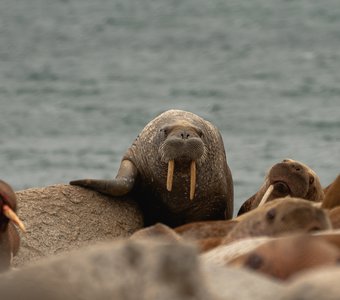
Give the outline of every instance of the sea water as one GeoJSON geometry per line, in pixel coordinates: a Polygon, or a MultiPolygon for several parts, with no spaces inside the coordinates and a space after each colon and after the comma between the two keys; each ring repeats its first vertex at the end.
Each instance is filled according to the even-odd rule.
{"type": "Polygon", "coordinates": [[[323,185],[329,184],[340,172],[340,1],[287,0],[283,1],[249,0],[242,1],[198,0],[0,0],[0,176],[17,190],[54,184],[81,178],[113,178],[117,171],[122,155],[145,125],[158,114],[170,108],[188,110],[214,123],[221,131],[234,181],[235,197],[235,210],[260,187],[268,168],[287,157],[306,163],[317,172],[323,185]]]}

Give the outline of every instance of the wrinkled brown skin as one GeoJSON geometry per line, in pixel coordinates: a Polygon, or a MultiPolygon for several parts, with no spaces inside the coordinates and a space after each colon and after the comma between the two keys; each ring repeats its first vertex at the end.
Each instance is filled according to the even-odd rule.
{"type": "Polygon", "coordinates": [[[172,227],[195,221],[229,219],[233,216],[233,185],[231,172],[227,164],[223,142],[220,134],[216,127],[209,122],[192,113],[178,110],[171,110],[165,112],[154,119],[144,128],[130,148],[124,154],[118,174],[114,180],[80,180],[69,182],[71,184],[89,188],[113,196],[119,196],[131,194],[139,204],[143,213],[146,226],[160,222],[172,227]],[[195,195],[193,200],[189,200],[190,178],[190,164],[192,160],[196,161],[197,174],[195,195]],[[175,159],[175,168],[172,191],[168,191],[166,186],[168,163],[170,159],[175,159]],[[165,148],[165,141],[170,141],[165,148]]]}
{"type": "Polygon", "coordinates": [[[12,256],[16,255],[18,251],[20,243],[19,235],[16,229],[12,223],[7,217],[2,214],[2,208],[4,204],[8,205],[15,213],[16,209],[16,196],[14,192],[10,186],[6,183],[0,179],[0,272],[5,271],[10,267],[11,261],[12,256]]]}
{"type": "Polygon", "coordinates": [[[229,232],[225,237],[213,237],[199,240],[198,243],[201,251],[206,251],[223,244],[228,244],[236,240],[249,237],[265,236],[269,236],[273,237],[298,232],[311,232],[321,230],[331,229],[332,225],[325,211],[316,207],[309,201],[297,198],[283,198],[279,198],[269,202],[262,206],[257,208],[234,219],[237,223],[229,232]]]}
{"type": "Polygon", "coordinates": [[[332,209],[340,205],[340,175],[338,175],[336,179],[324,190],[325,192],[325,196],[321,207],[327,209],[332,209]]]}
{"type": "Polygon", "coordinates": [[[229,265],[248,268],[279,279],[286,280],[298,272],[308,269],[329,265],[335,265],[339,264],[340,258],[340,252],[337,244],[340,240],[338,234],[331,237],[327,237],[307,235],[295,235],[293,236],[285,237],[269,241],[246,254],[239,256],[228,263],[229,265]]]}
{"type": "Polygon", "coordinates": [[[315,202],[321,202],[324,198],[324,193],[318,177],[314,171],[306,165],[300,162],[290,159],[286,159],[279,163],[274,165],[269,171],[262,186],[260,187],[259,191],[243,203],[238,213],[240,215],[257,207],[264,195],[270,185],[274,183],[274,189],[267,201],[268,202],[274,199],[287,196],[301,198],[315,202]]]}

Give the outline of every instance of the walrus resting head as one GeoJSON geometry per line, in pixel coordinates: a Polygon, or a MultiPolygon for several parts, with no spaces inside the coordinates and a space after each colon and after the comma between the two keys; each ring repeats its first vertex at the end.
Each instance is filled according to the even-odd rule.
{"type": "Polygon", "coordinates": [[[235,221],[239,221],[228,234],[226,241],[228,241],[251,236],[259,236],[263,235],[268,236],[276,236],[299,231],[302,232],[311,232],[319,230],[324,230],[332,228],[329,217],[323,209],[316,207],[309,201],[299,198],[279,198],[267,203],[266,204],[240,216],[234,219],[235,221]]]}
{"type": "MultiPolygon", "coordinates": [[[[180,162],[182,165],[186,163],[190,164],[190,199],[192,200],[194,197],[196,182],[196,162],[204,161],[206,157],[206,148],[201,138],[203,134],[202,130],[186,121],[182,121],[163,126],[160,130],[160,133],[162,141],[159,148],[159,152],[162,162],[168,163],[167,184],[167,190],[172,191],[173,177],[174,175],[176,162],[180,162]]],[[[185,171],[184,169],[179,171],[185,171]]]]}
{"type": "Polygon", "coordinates": [[[287,196],[300,198],[312,201],[319,202],[323,200],[324,194],[318,177],[314,171],[306,165],[300,162],[290,159],[284,159],[283,161],[274,165],[269,171],[262,186],[257,193],[247,200],[241,207],[237,215],[239,215],[265,203],[274,199],[287,196]]]}
{"type": "Polygon", "coordinates": [[[279,279],[287,279],[291,276],[300,271],[317,267],[328,265],[338,265],[340,258],[340,251],[336,246],[319,236],[303,235],[292,235],[294,236],[285,237],[269,241],[259,246],[255,249],[232,260],[228,264],[233,266],[244,267],[254,270],[279,279]]]}

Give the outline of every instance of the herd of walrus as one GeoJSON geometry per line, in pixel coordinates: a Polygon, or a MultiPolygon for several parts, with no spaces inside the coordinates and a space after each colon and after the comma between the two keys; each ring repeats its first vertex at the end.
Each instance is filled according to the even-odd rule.
{"type": "MultiPolygon", "coordinates": [[[[334,265],[340,263],[340,234],[336,231],[340,226],[340,175],[326,187],[322,187],[316,173],[307,165],[291,159],[285,159],[271,167],[258,191],[243,203],[237,215],[233,218],[233,186],[232,173],[228,166],[222,137],[217,128],[211,123],[192,113],[179,110],[170,110],[161,114],[147,124],[123,156],[117,175],[113,180],[84,179],[71,181],[70,184],[97,191],[107,195],[117,197],[129,195],[138,203],[144,218],[144,228],[135,232],[129,239],[156,237],[177,243],[190,242],[196,245],[202,256],[214,259],[219,256],[220,264],[248,268],[284,280],[299,271],[325,265],[334,265]],[[235,244],[242,239],[262,237],[259,245],[234,258],[222,259],[220,253],[224,246],[235,244]]],[[[5,181],[0,181],[0,272],[10,269],[12,257],[18,252],[20,241],[15,225],[25,232],[25,228],[17,214],[16,194],[5,181]]]]}

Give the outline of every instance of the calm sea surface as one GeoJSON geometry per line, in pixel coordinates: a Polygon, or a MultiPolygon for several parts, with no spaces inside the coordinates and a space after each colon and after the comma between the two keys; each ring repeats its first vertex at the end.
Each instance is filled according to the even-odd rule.
{"type": "Polygon", "coordinates": [[[104,178],[114,177],[124,152],[147,122],[163,111],[172,108],[189,110],[213,122],[220,130],[224,139],[229,164],[233,173],[235,189],[235,210],[259,188],[268,169],[274,164],[287,157],[299,160],[311,166],[318,174],[323,185],[330,183],[340,172],[340,1],[292,0],[281,1],[251,0],[241,1],[199,0],[0,0],[0,177],[10,183],[16,190],[59,183],[83,177],[104,178]]]}

